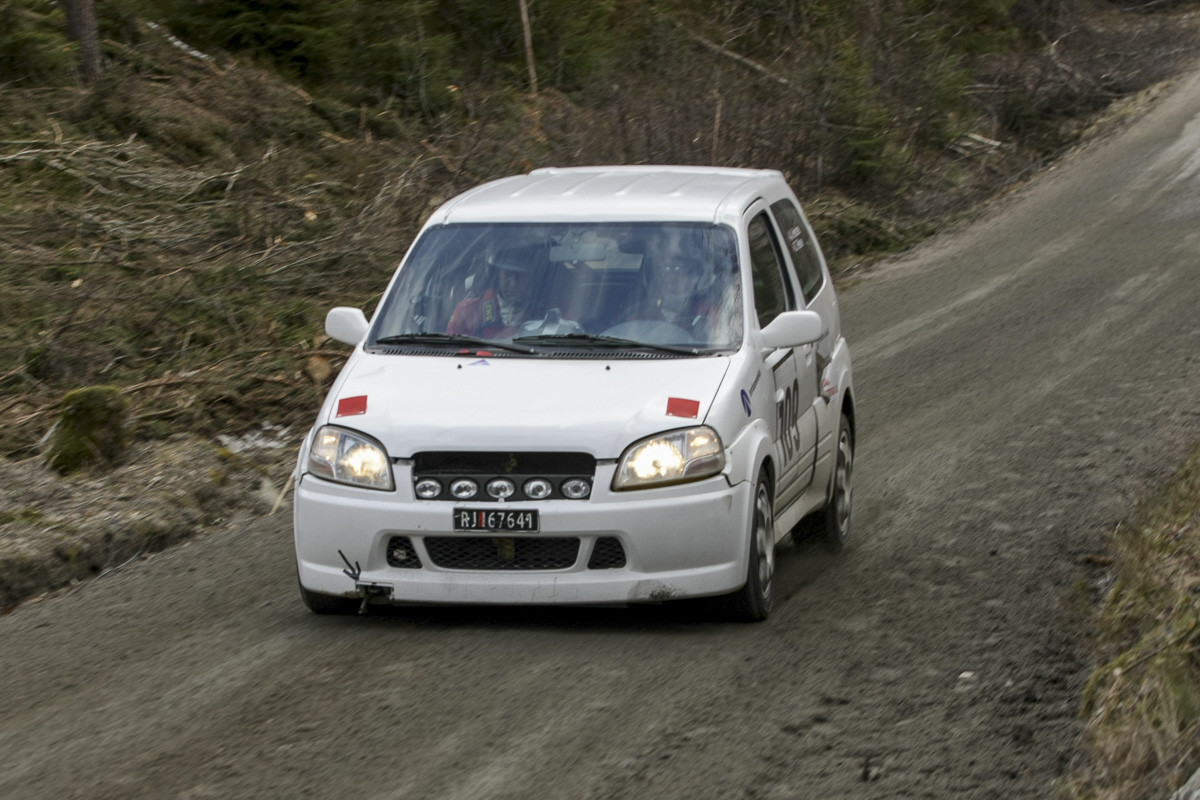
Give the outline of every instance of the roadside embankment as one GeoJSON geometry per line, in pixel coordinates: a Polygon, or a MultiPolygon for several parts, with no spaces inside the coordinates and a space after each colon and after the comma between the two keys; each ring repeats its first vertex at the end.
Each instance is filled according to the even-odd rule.
{"type": "Polygon", "coordinates": [[[37,595],[96,576],[246,514],[263,514],[285,507],[281,499],[294,460],[293,442],[280,436],[214,442],[185,434],[135,446],[125,464],[108,471],[90,470],[63,477],[37,457],[16,461],[0,459],[0,607],[5,611],[37,595]]]}
{"type": "Polygon", "coordinates": [[[1083,713],[1088,727],[1086,739],[1089,762],[1073,788],[1075,798],[1164,798],[1186,781],[1175,800],[1200,799],[1200,447],[1196,446],[1169,485],[1144,504],[1135,517],[1111,533],[1111,564],[1107,567],[1097,617],[1097,664],[1084,697],[1083,713]]]}

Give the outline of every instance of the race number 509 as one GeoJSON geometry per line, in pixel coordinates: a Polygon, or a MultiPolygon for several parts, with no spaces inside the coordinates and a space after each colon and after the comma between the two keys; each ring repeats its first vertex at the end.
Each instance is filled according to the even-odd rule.
{"type": "Polygon", "coordinates": [[[800,394],[798,380],[793,380],[792,384],[785,389],[784,397],[776,403],[777,429],[785,463],[791,463],[798,455],[800,440],[800,436],[798,424],[800,409],[800,394]]]}

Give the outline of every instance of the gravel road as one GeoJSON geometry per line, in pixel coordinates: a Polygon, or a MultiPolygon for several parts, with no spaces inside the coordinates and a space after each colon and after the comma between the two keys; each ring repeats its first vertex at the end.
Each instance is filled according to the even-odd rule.
{"type": "Polygon", "coordinates": [[[1104,576],[1091,565],[1107,531],[1172,470],[1200,426],[1200,74],[1183,80],[1138,123],[1072,157],[992,208],[984,218],[876,271],[842,294],[844,324],[856,361],[860,421],[854,542],[837,558],[808,545],[780,544],[776,612],[762,626],[713,621],[709,603],[598,609],[407,609],[358,618],[319,618],[305,611],[296,594],[288,518],[280,515],[198,539],[0,618],[0,798],[322,797],[407,798],[1050,798],[1076,753],[1078,701],[1089,664],[1080,611],[1104,576]]]}

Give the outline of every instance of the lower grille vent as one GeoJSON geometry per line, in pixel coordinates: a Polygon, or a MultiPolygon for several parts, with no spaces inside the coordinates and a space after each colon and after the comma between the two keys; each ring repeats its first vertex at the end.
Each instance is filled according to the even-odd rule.
{"type": "Polygon", "coordinates": [[[422,565],[420,559],[408,537],[396,536],[389,540],[387,548],[387,562],[390,567],[419,569],[422,565]]]}
{"type": "Polygon", "coordinates": [[[580,539],[571,537],[546,537],[528,538],[506,537],[425,537],[424,542],[425,548],[434,565],[448,569],[501,571],[524,570],[563,570],[575,565],[580,546],[580,539]]]}
{"type": "Polygon", "coordinates": [[[596,540],[593,551],[588,563],[588,569],[614,569],[626,566],[626,556],[620,541],[614,537],[602,537],[596,540]]]}

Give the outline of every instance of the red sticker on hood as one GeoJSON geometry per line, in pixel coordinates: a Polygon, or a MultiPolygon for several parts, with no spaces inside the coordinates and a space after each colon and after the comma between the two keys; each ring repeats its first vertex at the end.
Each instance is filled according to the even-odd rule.
{"type": "Polygon", "coordinates": [[[691,418],[695,418],[698,416],[700,405],[699,401],[677,398],[668,398],[667,405],[666,414],[672,416],[691,418]]]}
{"type": "Polygon", "coordinates": [[[344,398],[338,401],[336,417],[366,414],[367,408],[367,395],[344,398]]]}

